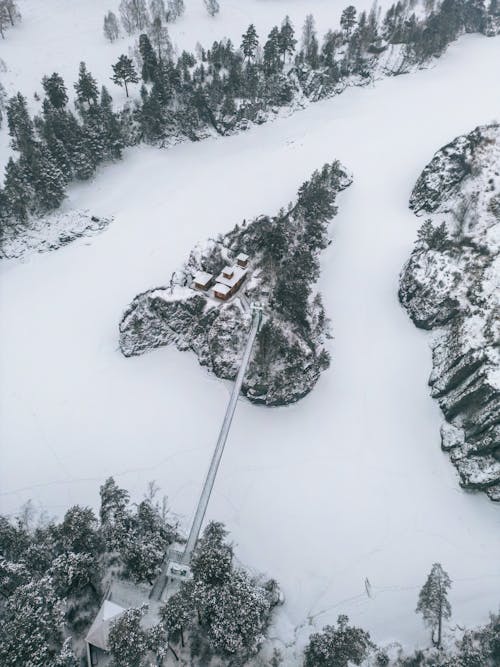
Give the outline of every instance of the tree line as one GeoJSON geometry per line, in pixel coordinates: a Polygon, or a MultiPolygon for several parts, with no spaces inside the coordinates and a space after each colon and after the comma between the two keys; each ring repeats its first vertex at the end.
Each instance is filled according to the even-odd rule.
{"type": "Polygon", "coordinates": [[[495,33],[500,25],[500,8],[497,0],[456,0],[445,0],[437,6],[428,0],[426,13],[416,16],[411,0],[399,0],[383,14],[377,8],[359,13],[352,4],[342,11],[339,29],[327,31],[320,43],[313,16],[307,16],[300,37],[287,16],[280,26],[273,27],[264,41],[260,40],[254,25],[250,24],[237,47],[228,39],[216,42],[207,51],[199,45],[195,54],[184,51],[176,58],[165,24],[182,11],[182,1],[174,0],[166,5],[160,0],[153,0],[145,18],[143,0],[123,0],[131,30],[140,32],[132,58],[124,53],[112,67],[112,80],[129,94],[129,87],[140,83],[139,95],[119,112],[113,111],[110,94],[104,86],[101,91],[83,62],[76,85],[76,114],[67,107],[68,96],[65,84],[57,73],[44,78],[42,113],[30,119],[25,98],[19,93],[6,104],[11,144],[19,156],[8,161],[0,197],[0,221],[25,221],[30,214],[39,214],[57,207],[65,195],[66,187],[71,180],[89,178],[101,162],[120,158],[123,147],[143,142],[164,146],[173,138],[184,137],[196,142],[211,131],[222,135],[245,128],[251,122],[264,122],[269,112],[290,103],[299,94],[314,100],[331,95],[348,79],[369,80],[387,47],[400,45],[405,63],[419,65],[441,54],[448,44],[464,32],[495,33]]]}

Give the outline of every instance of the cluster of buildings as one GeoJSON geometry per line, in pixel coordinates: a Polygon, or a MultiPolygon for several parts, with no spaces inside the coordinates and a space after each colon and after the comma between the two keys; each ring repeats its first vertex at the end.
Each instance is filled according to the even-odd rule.
{"type": "Polygon", "coordinates": [[[236,258],[235,264],[231,266],[227,265],[217,277],[209,273],[201,271],[196,274],[192,284],[193,288],[207,292],[211,290],[214,297],[220,300],[225,301],[234,295],[239,289],[247,276],[248,272],[249,256],[244,253],[240,253],[236,258]]]}

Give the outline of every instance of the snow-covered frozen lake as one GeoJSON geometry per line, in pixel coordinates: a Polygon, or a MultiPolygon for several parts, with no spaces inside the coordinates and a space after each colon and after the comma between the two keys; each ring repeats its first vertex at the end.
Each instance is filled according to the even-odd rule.
{"type": "Polygon", "coordinates": [[[397,301],[398,274],[411,249],[419,222],[406,207],[414,180],[436,149],[457,135],[498,117],[500,108],[498,77],[500,38],[468,37],[455,44],[433,69],[380,82],[373,88],[357,89],[239,136],[182,145],[165,152],[146,147],[129,151],[122,163],[105,168],[94,182],[73,189],[66,206],[86,207],[98,214],[114,214],[115,222],[101,235],[51,253],[0,264],[0,511],[13,512],[29,497],[55,515],[75,503],[97,506],[99,485],[109,474],[140,498],[148,480],[155,479],[169,497],[171,507],[189,523],[229,394],[229,387],[199,368],[194,356],[168,348],[126,361],[118,350],[118,322],[124,308],[138,292],[166,282],[196,242],[260,213],[272,213],[293,198],[300,183],[325,162],[338,158],[354,173],[354,183],[339,199],[339,213],[332,226],[333,243],[323,256],[321,288],[333,324],[332,365],[309,397],[286,409],[265,409],[240,401],[208,513],[228,524],[241,561],[278,579],[288,599],[278,618],[276,631],[285,642],[293,639],[295,625],[307,624],[298,633],[300,644],[310,632],[309,617],[318,628],[345,612],[379,641],[398,638],[410,645],[427,643],[427,634],[414,612],[418,591],[433,562],[441,561],[452,578],[453,623],[478,624],[500,600],[500,506],[460,489],[454,468],[439,448],[440,411],[429,395],[430,352],[427,335],[415,329],[397,301]],[[372,583],[373,599],[365,595],[364,578],[372,583]]]}

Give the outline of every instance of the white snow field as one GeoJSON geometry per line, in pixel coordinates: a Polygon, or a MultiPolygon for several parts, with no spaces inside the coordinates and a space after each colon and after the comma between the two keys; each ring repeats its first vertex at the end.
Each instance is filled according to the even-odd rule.
{"type": "Polygon", "coordinates": [[[500,39],[469,36],[455,44],[433,69],[384,80],[373,88],[348,90],[341,96],[237,136],[181,145],[167,151],[144,147],[128,151],[121,163],[103,168],[93,182],[71,189],[66,208],[84,208],[116,219],[104,233],[52,252],[0,264],[0,511],[13,512],[28,498],[58,516],[73,502],[97,507],[99,486],[109,474],[140,499],[148,480],[156,479],[186,527],[192,517],[231,388],[205,372],[192,355],[167,348],[125,360],[117,349],[119,316],[138,292],[166,283],[195,243],[260,213],[272,213],[293,198],[300,183],[325,162],[338,158],[354,173],[354,183],[339,199],[339,213],[331,228],[333,243],[323,256],[320,286],[333,324],[332,365],[307,398],[285,409],[265,409],[240,400],[207,516],[227,523],[242,563],[276,577],[287,596],[271,634],[289,645],[285,665],[298,665],[297,652],[312,631],[346,613],[381,642],[399,639],[409,646],[428,644],[427,632],[414,612],[418,592],[433,562],[441,561],[452,578],[453,625],[482,623],[500,602],[500,508],[482,496],[461,491],[454,468],[439,448],[440,409],[429,395],[427,380],[431,366],[427,335],[415,328],[397,301],[398,272],[408,257],[420,223],[407,208],[409,192],[418,175],[435,150],[454,137],[496,117],[500,108],[498,77],[500,39]],[[365,577],[371,582],[373,597],[365,595],[365,577]]]}

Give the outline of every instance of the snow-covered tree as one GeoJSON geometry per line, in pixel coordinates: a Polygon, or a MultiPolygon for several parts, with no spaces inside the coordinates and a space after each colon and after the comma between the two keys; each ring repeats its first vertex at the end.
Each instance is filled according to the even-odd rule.
{"type": "Polygon", "coordinates": [[[87,69],[85,62],[81,61],[79,68],[79,73],[78,80],[74,85],[75,90],[77,95],[77,99],[82,109],[86,105],[89,107],[96,104],[98,99],[98,88],[97,83],[93,76],[87,69]]]}
{"type": "Polygon", "coordinates": [[[233,550],[231,546],[226,543],[227,531],[221,522],[211,522],[206,527],[197,545],[192,561],[192,569],[195,579],[203,581],[207,584],[214,585],[220,584],[227,579],[231,571],[233,554],[233,550]]]}
{"type": "Polygon", "coordinates": [[[176,642],[180,641],[183,648],[185,646],[184,633],[189,627],[193,616],[194,609],[192,595],[192,586],[190,582],[183,585],[180,590],[169,598],[161,609],[161,617],[163,622],[169,633],[169,637],[171,641],[176,642]]]}
{"type": "Polygon", "coordinates": [[[137,31],[142,31],[146,29],[149,24],[149,15],[146,0],[121,0],[119,7],[119,11],[123,28],[128,34],[132,34],[137,31]]]}
{"type": "Polygon", "coordinates": [[[451,580],[448,574],[445,572],[440,563],[434,563],[430,573],[423,587],[420,592],[416,612],[422,614],[425,623],[431,630],[431,638],[434,645],[440,648],[442,637],[442,625],[444,620],[448,620],[451,616],[451,606],[448,600],[448,591],[451,586],[451,580]]]}
{"type": "Polygon", "coordinates": [[[306,16],[302,33],[302,50],[305,60],[311,67],[316,68],[318,64],[318,58],[319,46],[315,26],[314,16],[310,14],[306,16]]]}
{"type": "Polygon", "coordinates": [[[142,607],[129,609],[120,614],[111,625],[108,638],[113,667],[141,667],[148,651],[149,646],[148,641],[148,634],[141,624],[141,620],[147,609],[147,604],[142,607]]]}
{"type": "Polygon", "coordinates": [[[28,112],[26,99],[20,92],[8,100],[7,107],[7,119],[12,148],[26,156],[28,156],[33,148],[35,141],[34,126],[32,121],[28,112]]]}
{"type": "Polygon", "coordinates": [[[168,21],[175,21],[183,15],[185,8],[184,0],[168,0],[168,6],[167,13],[168,21]]]}
{"type": "Polygon", "coordinates": [[[135,68],[131,59],[125,55],[121,55],[116,63],[112,67],[114,73],[112,77],[112,81],[119,86],[125,86],[126,95],[128,98],[128,84],[133,83],[137,83],[139,80],[135,68]]]}
{"type": "Polygon", "coordinates": [[[61,109],[65,107],[68,101],[67,90],[63,78],[57,73],[53,73],[50,77],[44,76],[42,80],[42,85],[49,100],[52,106],[57,109],[61,109]]]}
{"type": "Polygon", "coordinates": [[[114,12],[108,11],[104,18],[103,31],[105,36],[110,42],[114,42],[118,38],[120,33],[118,21],[116,16],[114,12]]]}
{"type": "Polygon", "coordinates": [[[162,23],[161,19],[155,18],[148,30],[148,34],[151,44],[155,50],[158,61],[160,62],[172,59],[173,50],[172,43],[171,43],[167,26],[162,23]]]}
{"type": "Polygon", "coordinates": [[[254,25],[250,24],[246,32],[242,36],[241,49],[243,56],[249,60],[254,60],[259,44],[258,36],[254,25]]]}
{"type": "Polygon", "coordinates": [[[150,0],[149,5],[149,9],[152,22],[159,18],[162,22],[167,20],[167,15],[165,3],[165,0],[150,0]]]}
{"type": "Polygon", "coordinates": [[[343,10],[341,15],[340,22],[341,27],[344,33],[345,39],[347,40],[349,39],[356,24],[356,18],[357,14],[356,9],[352,4],[343,10]]]}
{"type": "Polygon", "coordinates": [[[294,53],[297,42],[294,36],[294,28],[288,16],[286,16],[283,22],[280,30],[278,43],[279,51],[285,61],[286,57],[290,56],[294,53]]]}
{"type": "Polygon", "coordinates": [[[149,37],[145,34],[141,34],[139,38],[139,48],[142,64],[142,71],[141,73],[143,81],[147,83],[152,81],[155,79],[158,72],[158,60],[157,58],[149,37]]]}
{"type": "Polygon", "coordinates": [[[7,666],[42,667],[53,665],[62,645],[62,632],[64,617],[61,601],[56,595],[49,577],[44,577],[39,580],[30,582],[17,588],[13,595],[6,601],[3,617],[3,622],[0,626],[0,664],[7,666]]]}
{"type": "Polygon", "coordinates": [[[305,650],[304,667],[347,667],[351,664],[360,665],[366,657],[369,650],[373,645],[368,632],[356,627],[350,626],[348,617],[344,615],[339,615],[336,626],[325,626],[321,632],[312,634],[305,650]]]}
{"type": "Polygon", "coordinates": [[[220,10],[220,6],[218,0],[203,0],[206,9],[208,13],[211,17],[213,17],[218,14],[220,10]]]}

